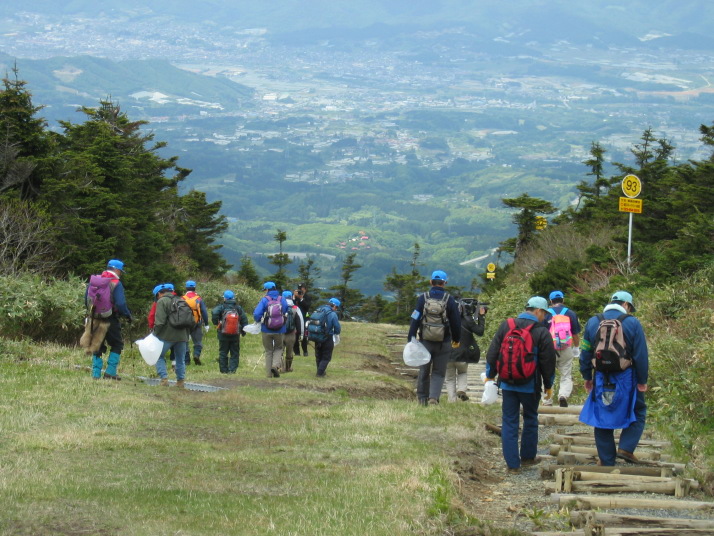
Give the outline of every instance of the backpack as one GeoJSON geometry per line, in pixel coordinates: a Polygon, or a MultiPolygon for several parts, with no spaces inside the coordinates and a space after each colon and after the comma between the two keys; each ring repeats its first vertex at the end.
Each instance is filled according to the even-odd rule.
{"type": "Polygon", "coordinates": [[[425,299],[424,310],[424,314],[422,320],[422,336],[423,340],[432,341],[443,341],[445,337],[447,321],[446,314],[446,309],[449,293],[445,292],[443,297],[440,299],[430,297],[428,292],[423,294],[425,299]]]}
{"type": "Polygon", "coordinates": [[[237,309],[231,307],[223,310],[220,321],[218,325],[218,330],[221,334],[230,335],[238,335],[240,332],[240,316],[237,309]]]}
{"type": "Polygon", "coordinates": [[[94,318],[108,318],[113,313],[112,288],[111,283],[113,278],[103,277],[100,275],[91,275],[87,292],[87,302],[90,307],[90,315],[94,318]]]}
{"type": "Polygon", "coordinates": [[[551,320],[549,329],[552,337],[555,349],[559,351],[569,347],[572,345],[572,329],[570,317],[566,316],[567,308],[563,308],[560,313],[556,313],[552,307],[547,310],[553,315],[551,320]]]}
{"type": "Polygon", "coordinates": [[[509,329],[502,340],[497,361],[497,371],[500,379],[510,384],[525,384],[533,377],[536,371],[536,362],[533,350],[533,342],[531,331],[535,322],[523,328],[518,327],[513,318],[508,318],[507,321],[509,329]]]}
{"type": "Polygon", "coordinates": [[[328,339],[327,328],[327,316],[330,310],[324,308],[320,308],[313,313],[312,313],[306,321],[306,329],[308,340],[315,342],[323,342],[328,339]]]}
{"type": "Polygon", "coordinates": [[[193,311],[194,318],[197,325],[202,322],[202,318],[200,305],[198,304],[198,300],[201,299],[198,294],[194,293],[193,297],[188,297],[188,293],[182,297],[193,311]]]}
{"type": "Polygon", "coordinates": [[[172,296],[168,317],[168,322],[170,326],[176,329],[193,329],[196,327],[196,323],[193,311],[186,301],[182,298],[177,296],[172,296]]]}
{"type": "Polygon", "coordinates": [[[279,330],[285,324],[285,317],[282,313],[282,305],[280,297],[274,298],[270,296],[266,296],[267,300],[267,304],[263,318],[264,323],[268,329],[275,330],[279,330]]]}
{"type": "Polygon", "coordinates": [[[289,307],[287,315],[286,324],[286,333],[291,333],[296,330],[296,315],[295,306],[289,307]]]}
{"type": "Polygon", "coordinates": [[[627,350],[622,323],[629,315],[623,314],[614,319],[605,319],[602,314],[598,314],[599,325],[593,343],[593,366],[597,372],[620,372],[626,369],[632,365],[632,360],[627,350]]]}

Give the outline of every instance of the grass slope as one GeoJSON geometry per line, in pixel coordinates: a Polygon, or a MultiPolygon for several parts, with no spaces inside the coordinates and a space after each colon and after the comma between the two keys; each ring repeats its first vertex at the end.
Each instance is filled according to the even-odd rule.
{"type": "Polygon", "coordinates": [[[152,374],[133,348],[126,347],[120,370],[125,376],[123,382],[93,381],[84,368],[90,361],[77,349],[0,340],[0,483],[0,498],[5,510],[0,523],[1,534],[106,534],[139,535],[188,534],[327,534],[356,535],[443,534],[447,526],[465,520],[454,498],[457,478],[450,469],[453,452],[467,443],[478,450],[481,417],[495,410],[466,404],[424,409],[414,403],[410,383],[389,373],[387,339],[391,326],[346,323],[326,379],[315,378],[313,357],[296,358],[294,372],[277,379],[264,378],[259,337],[243,337],[240,368],[235,376],[220,376],[216,362],[217,346],[214,330],[206,336],[203,367],[189,366],[187,380],[226,386],[230,389],[209,394],[149,386],[128,377],[152,374]]]}

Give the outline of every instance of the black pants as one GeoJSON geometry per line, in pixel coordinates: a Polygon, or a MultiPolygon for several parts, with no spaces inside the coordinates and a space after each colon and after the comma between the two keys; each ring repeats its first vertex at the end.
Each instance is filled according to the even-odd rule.
{"type": "Polygon", "coordinates": [[[302,345],[302,354],[307,356],[308,342],[307,336],[301,336],[303,337],[297,336],[293,346],[293,351],[295,356],[300,356],[300,348],[302,345]]]}
{"type": "Polygon", "coordinates": [[[325,342],[315,342],[315,354],[317,370],[317,376],[324,376],[327,368],[332,358],[334,347],[333,337],[330,334],[325,342]]]}
{"type": "Polygon", "coordinates": [[[113,314],[108,318],[109,322],[109,327],[104,341],[99,350],[99,354],[100,356],[106,352],[108,344],[111,353],[121,354],[124,344],[122,337],[121,325],[117,316],[113,314]]]}

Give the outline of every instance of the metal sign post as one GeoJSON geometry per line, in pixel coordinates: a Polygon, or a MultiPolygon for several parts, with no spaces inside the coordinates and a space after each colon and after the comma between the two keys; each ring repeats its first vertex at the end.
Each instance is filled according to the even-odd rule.
{"type": "Polygon", "coordinates": [[[642,200],[636,198],[640,195],[642,188],[640,179],[636,175],[628,174],[623,178],[622,185],[622,190],[626,198],[619,197],[619,211],[629,213],[628,243],[627,254],[627,264],[628,274],[631,270],[631,253],[632,245],[633,213],[642,213],[642,200]]]}

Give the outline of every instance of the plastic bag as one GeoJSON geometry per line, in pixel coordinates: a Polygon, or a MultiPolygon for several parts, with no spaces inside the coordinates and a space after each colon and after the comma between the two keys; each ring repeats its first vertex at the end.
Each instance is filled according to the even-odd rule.
{"type": "Polygon", "coordinates": [[[252,335],[256,335],[261,333],[261,324],[255,322],[246,326],[242,329],[247,333],[252,335]]]}
{"type": "Polygon", "coordinates": [[[485,383],[481,403],[484,404],[489,405],[497,402],[498,396],[498,388],[495,381],[490,380],[485,383]]]}
{"type": "Polygon", "coordinates": [[[334,346],[337,346],[340,342],[340,335],[333,335],[333,340],[334,346]]]}
{"type": "Polygon", "coordinates": [[[412,338],[405,346],[403,352],[403,359],[405,364],[409,366],[416,367],[427,364],[431,359],[431,355],[424,345],[414,338],[412,338]]]}
{"type": "Polygon", "coordinates": [[[163,349],[164,343],[151,332],[148,336],[143,339],[135,341],[142,357],[148,365],[152,366],[156,364],[160,356],[163,349]]]}

